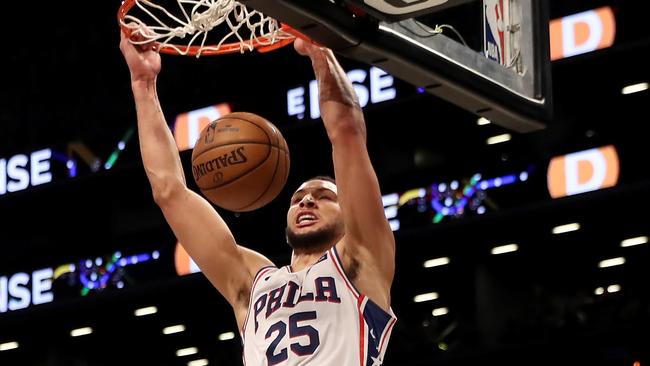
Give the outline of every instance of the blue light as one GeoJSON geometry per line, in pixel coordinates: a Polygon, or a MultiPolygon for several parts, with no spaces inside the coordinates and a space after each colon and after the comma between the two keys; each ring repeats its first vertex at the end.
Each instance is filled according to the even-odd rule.
{"type": "Polygon", "coordinates": [[[526,181],[528,178],[528,172],[522,172],[521,174],[520,172],[519,179],[522,181],[526,181]]]}
{"type": "Polygon", "coordinates": [[[75,160],[73,160],[71,159],[66,162],[66,166],[68,169],[68,176],[72,178],[77,176],[77,165],[75,160]]]}

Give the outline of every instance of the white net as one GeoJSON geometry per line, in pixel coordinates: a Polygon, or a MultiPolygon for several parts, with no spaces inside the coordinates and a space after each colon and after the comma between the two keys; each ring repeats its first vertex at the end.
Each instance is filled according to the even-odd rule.
{"type": "Polygon", "coordinates": [[[129,10],[120,21],[124,27],[131,29],[133,35],[138,35],[139,41],[131,40],[136,44],[142,44],[154,41],[159,43],[160,51],[172,49],[174,54],[191,55],[213,54],[251,51],[257,47],[270,46],[279,42],[294,39],[295,36],[287,32],[280,26],[278,21],[259,12],[251,9],[233,0],[176,0],[178,8],[168,9],[157,3],[146,0],[133,0],[129,6],[129,10]]]}

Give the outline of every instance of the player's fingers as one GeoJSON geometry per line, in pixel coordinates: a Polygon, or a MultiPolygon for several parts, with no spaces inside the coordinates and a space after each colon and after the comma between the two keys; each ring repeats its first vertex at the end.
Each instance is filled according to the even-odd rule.
{"type": "Polygon", "coordinates": [[[308,54],[307,50],[306,46],[307,47],[306,43],[308,43],[303,40],[304,39],[298,38],[294,41],[294,47],[298,54],[305,56],[308,54]]]}

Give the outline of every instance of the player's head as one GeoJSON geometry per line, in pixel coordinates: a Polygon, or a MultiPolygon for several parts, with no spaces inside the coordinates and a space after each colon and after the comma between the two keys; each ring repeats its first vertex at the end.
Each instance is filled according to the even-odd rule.
{"type": "Polygon", "coordinates": [[[294,193],[291,198],[290,205],[287,215],[287,222],[286,235],[288,244],[295,250],[300,251],[318,250],[335,244],[343,235],[345,229],[341,209],[338,202],[337,187],[334,179],[328,176],[317,176],[304,182],[294,193]]]}

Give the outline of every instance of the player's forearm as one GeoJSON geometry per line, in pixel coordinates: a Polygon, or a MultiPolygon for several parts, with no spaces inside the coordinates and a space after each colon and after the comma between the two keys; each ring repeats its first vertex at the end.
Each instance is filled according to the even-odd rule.
{"type": "Polygon", "coordinates": [[[182,165],[174,139],[164,117],[156,92],[155,82],[132,83],[133,94],[135,99],[138,124],[138,132],[143,163],[154,192],[154,196],[161,198],[169,194],[170,189],[179,183],[185,185],[185,180],[182,165]]]}
{"type": "Polygon", "coordinates": [[[349,142],[351,139],[355,140],[360,139],[365,145],[366,133],[366,128],[363,113],[359,105],[351,85],[347,79],[341,79],[340,76],[330,74],[324,75],[320,81],[320,106],[323,123],[331,143],[333,144],[349,142]]]}
{"type": "Polygon", "coordinates": [[[332,53],[327,53],[328,67],[319,69],[321,108],[324,124],[331,143],[336,181],[339,188],[339,198],[345,219],[347,234],[351,244],[356,243],[370,246],[380,250],[393,246],[391,241],[392,233],[385,217],[378,180],[369,156],[366,143],[367,137],[365,119],[352,85],[332,53]]]}

